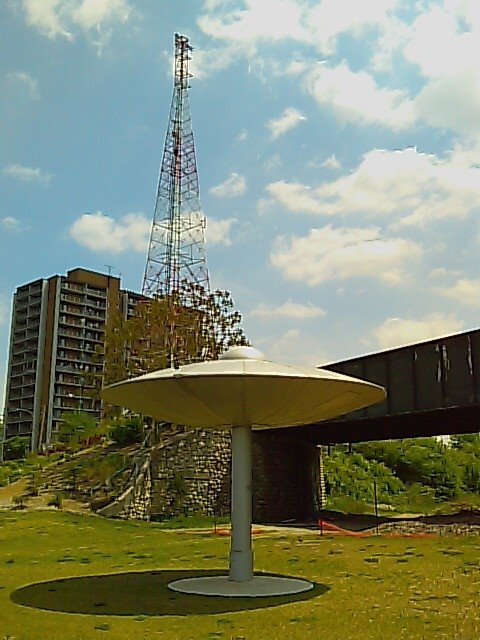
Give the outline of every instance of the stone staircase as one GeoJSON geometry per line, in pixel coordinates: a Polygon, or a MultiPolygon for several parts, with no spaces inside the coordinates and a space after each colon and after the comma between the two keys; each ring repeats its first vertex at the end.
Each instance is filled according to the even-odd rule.
{"type": "Polygon", "coordinates": [[[230,458],[230,435],[226,432],[216,432],[163,425],[156,433],[151,433],[135,455],[130,475],[123,490],[114,501],[97,509],[98,514],[108,517],[147,520],[154,518],[163,519],[181,515],[202,513],[211,515],[229,512],[230,458]]]}

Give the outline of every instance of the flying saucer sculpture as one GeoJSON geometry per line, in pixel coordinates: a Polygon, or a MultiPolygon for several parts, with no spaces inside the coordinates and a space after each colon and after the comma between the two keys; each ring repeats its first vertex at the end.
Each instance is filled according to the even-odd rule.
{"type": "Polygon", "coordinates": [[[251,539],[252,504],[252,429],[266,429],[297,426],[319,422],[380,402],[386,397],[385,389],[375,384],[326,370],[280,364],[266,360],[262,353],[251,347],[233,347],[217,360],[186,365],[173,369],[165,369],[113,384],[103,390],[103,398],[110,403],[126,407],[158,419],[193,427],[232,430],[231,543],[229,576],[203,577],[175,581],[169,588],[180,592],[207,595],[242,596],[279,595],[297,593],[313,588],[309,581],[289,578],[254,575],[251,539]]]}

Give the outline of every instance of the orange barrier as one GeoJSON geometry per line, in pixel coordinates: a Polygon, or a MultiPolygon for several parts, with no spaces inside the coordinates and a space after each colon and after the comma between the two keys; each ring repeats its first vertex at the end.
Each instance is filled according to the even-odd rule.
{"type": "MultiPolygon", "coordinates": [[[[231,530],[229,529],[224,529],[216,528],[218,529],[213,529],[212,532],[214,535],[229,536],[231,535],[231,530]]],[[[251,532],[252,535],[256,535],[258,534],[265,533],[266,532],[258,529],[252,529],[251,532]]]]}
{"type": "MultiPolygon", "coordinates": [[[[376,532],[357,532],[344,529],[324,520],[318,520],[317,524],[320,530],[321,534],[350,536],[355,537],[369,537],[373,535],[377,535],[376,532]]],[[[402,538],[406,537],[413,538],[423,538],[438,537],[438,534],[434,533],[417,531],[419,532],[406,533],[398,532],[387,531],[378,533],[384,537],[395,538],[402,538]]]]}
{"type": "Polygon", "coordinates": [[[350,536],[355,537],[368,537],[370,534],[362,532],[351,531],[346,529],[341,528],[334,524],[324,520],[319,520],[317,524],[319,528],[322,536],[325,533],[329,534],[338,535],[350,536]]]}

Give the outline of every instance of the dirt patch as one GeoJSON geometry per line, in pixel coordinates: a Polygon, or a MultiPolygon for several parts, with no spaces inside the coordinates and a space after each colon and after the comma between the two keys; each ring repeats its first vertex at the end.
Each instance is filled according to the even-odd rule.
{"type": "Polygon", "coordinates": [[[7,507],[11,505],[13,498],[20,496],[25,492],[27,484],[27,479],[21,479],[6,486],[0,488],[0,507],[7,507]]]}
{"type": "Polygon", "coordinates": [[[367,514],[349,514],[328,510],[324,510],[319,513],[317,521],[288,523],[279,526],[288,527],[301,527],[316,530],[320,520],[346,530],[354,532],[359,532],[375,530],[377,526],[386,529],[404,528],[410,524],[414,527],[418,524],[419,528],[437,527],[453,527],[462,525],[464,527],[480,527],[480,510],[461,510],[454,514],[444,515],[421,516],[413,514],[400,514],[393,516],[381,516],[377,518],[373,515],[367,514]]]}

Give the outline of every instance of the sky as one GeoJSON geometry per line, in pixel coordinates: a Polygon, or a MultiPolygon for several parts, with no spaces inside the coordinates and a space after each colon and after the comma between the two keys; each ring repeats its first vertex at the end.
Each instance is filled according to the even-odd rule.
{"type": "Polygon", "coordinates": [[[140,291],[173,85],[173,33],[186,34],[192,46],[190,103],[196,147],[202,208],[207,220],[206,249],[211,287],[230,290],[250,341],[271,359],[316,365],[477,327],[480,304],[479,248],[480,242],[480,4],[478,0],[110,0],[7,0],[0,4],[0,388],[4,387],[12,295],[17,285],[80,267],[121,275],[123,288],[140,291]]]}

